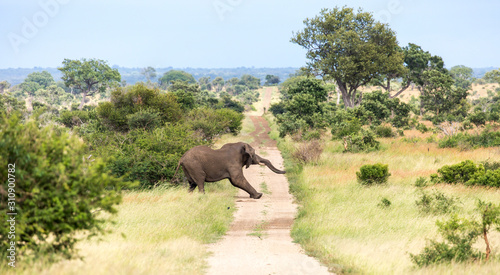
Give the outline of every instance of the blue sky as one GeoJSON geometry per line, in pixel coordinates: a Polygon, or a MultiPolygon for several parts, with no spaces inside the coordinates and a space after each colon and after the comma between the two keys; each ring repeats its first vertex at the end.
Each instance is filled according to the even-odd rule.
{"type": "Polygon", "coordinates": [[[300,46],[289,42],[293,32],[303,29],[303,20],[318,14],[321,9],[347,5],[356,9],[360,7],[365,11],[372,12],[377,19],[388,24],[397,34],[398,41],[401,47],[413,42],[432,54],[442,56],[447,67],[463,65],[475,68],[479,67],[500,66],[500,32],[498,17],[500,10],[500,1],[478,0],[474,1],[402,0],[338,1],[311,0],[307,1],[279,0],[195,0],[173,1],[147,0],[0,0],[0,68],[35,67],[58,67],[64,59],[96,58],[106,60],[109,64],[127,67],[182,67],[205,68],[256,67],[299,67],[305,65],[305,51],[300,46]]]}

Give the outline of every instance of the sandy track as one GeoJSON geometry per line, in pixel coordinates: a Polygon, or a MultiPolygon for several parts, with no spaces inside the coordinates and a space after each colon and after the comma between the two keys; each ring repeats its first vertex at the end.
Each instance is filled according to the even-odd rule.
{"type": "MultiPolygon", "coordinates": [[[[236,198],[236,208],[235,218],[225,237],[219,242],[209,245],[209,249],[214,255],[208,260],[209,264],[208,274],[329,274],[326,267],[320,265],[318,261],[311,257],[304,255],[299,245],[293,243],[289,233],[298,207],[293,203],[293,198],[289,193],[289,186],[285,175],[275,174],[266,167],[254,165],[248,169],[244,169],[245,176],[256,190],[264,193],[263,197],[259,200],[250,199],[247,193],[240,190],[236,198]]],[[[283,160],[275,142],[267,135],[269,128],[266,120],[259,116],[252,116],[251,119],[255,126],[253,146],[259,155],[270,160],[279,169],[283,169],[283,160]]],[[[269,87],[265,90],[264,101],[264,107],[268,108],[271,91],[269,87]]]]}

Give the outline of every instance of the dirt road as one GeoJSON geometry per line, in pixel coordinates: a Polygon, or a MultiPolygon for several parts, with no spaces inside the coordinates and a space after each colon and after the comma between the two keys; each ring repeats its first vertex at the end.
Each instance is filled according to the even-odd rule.
{"type": "MultiPolygon", "coordinates": [[[[289,186],[285,175],[275,174],[266,167],[254,165],[248,169],[244,169],[245,176],[256,190],[264,193],[263,197],[259,200],[250,199],[247,193],[241,190],[236,197],[236,205],[237,209],[234,220],[229,231],[223,239],[215,244],[211,244],[209,249],[213,254],[209,261],[209,267],[208,274],[325,274],[329,274],[326,267],[320,265],[318,261],[305,255],[299,245],[293,243],[290,234],[290,229],[298,207],[293,202],[293,198],[289,193],[289,186]]],[[[283,160],[275,142],[267,134],[270,130],[266,120],[260,116],[250,116],[256,130],[252,134],[254,138],[252,145],[260,156],[268,159],[279,169],[283,169],[283,160]]],[[[271,97],[272,88],[266,88],[264,97],[264,107],[268,110],[271,97]]]]}

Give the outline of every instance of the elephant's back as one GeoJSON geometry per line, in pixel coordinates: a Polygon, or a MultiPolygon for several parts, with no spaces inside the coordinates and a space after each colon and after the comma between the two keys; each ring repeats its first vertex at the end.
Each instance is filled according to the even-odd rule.
{"type": "Polygon", "coordinates": [[[198,145],[200,146],[196,146],[188,150],[181,158],[181,162],[192,159],[209,154],[211,154],[214,150],[204,145],[198,145]]]}

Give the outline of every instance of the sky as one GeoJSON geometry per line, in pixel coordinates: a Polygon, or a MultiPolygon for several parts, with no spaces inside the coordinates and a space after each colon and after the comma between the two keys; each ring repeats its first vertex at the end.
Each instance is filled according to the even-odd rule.
{"type": "Polygon", "coordinates": [[[306,50],[289,41],[293,34],[304,28],[303,20],[317,16],[322,9],[346,6],[372,13],[377,20],[387,24],[395,31],[399,45],[405,46],[412,42],[434,55],[442,56],[447,68],[457,65],[463,65],[474,68],[500,66],[500,31],[498,17],[500,1],[484,0],[469,1],[461,0],[367,0],[363,1],[307,0],[185,0],[181,1],[135,0],[0,0],[0,68],[59,67],[64,59],[98,58],[121,67],[229,68],[240,67],[300,67],[306,64],[306,50]]]}

